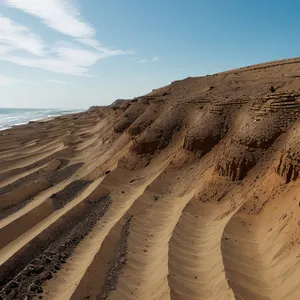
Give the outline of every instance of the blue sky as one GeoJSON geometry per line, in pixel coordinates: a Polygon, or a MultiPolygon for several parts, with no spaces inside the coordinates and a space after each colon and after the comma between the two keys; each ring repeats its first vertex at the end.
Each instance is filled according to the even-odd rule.
{"type": "Polygon", "coordinates": [[[144,94],[156,88],[189,76],[199,76],[261,62],[300,56],[300,1],[259,0],[246,1],[236,0],[192,0],[186,1],[172,0],[76,0],[0,0],[0,107],[87,108],[92,105],[106,105],[119,98],[130,98],[144,94]]]}

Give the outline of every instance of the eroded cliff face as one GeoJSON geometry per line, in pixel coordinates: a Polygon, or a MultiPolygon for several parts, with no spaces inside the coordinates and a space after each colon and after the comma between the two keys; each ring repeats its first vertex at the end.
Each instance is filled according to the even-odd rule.
{"type": "Polygon", "coordinates": [[[132,100],[120,101],[109,107],[95,107],[84,113],[59,117],[51,121],[42,123],[37,122],[0,132],[0,297],[7,299],[74,299],[205,300],[299,300],[300,293],[300,58],[258,65],[204,77],[181,80],[132,100]]]}

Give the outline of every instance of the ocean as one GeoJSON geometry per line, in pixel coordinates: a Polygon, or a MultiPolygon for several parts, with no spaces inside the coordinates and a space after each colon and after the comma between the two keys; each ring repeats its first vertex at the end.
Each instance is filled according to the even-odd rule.
{"type": "Polygon", "coordinates": [[[58,116],[66,114],[75,113],[83,110],[61,109],[41,109],[19,108],[0,108],[0,130],[11,128],[12,126],[26,124],[30,121],[34,121],[50,117],[58,116]]]}

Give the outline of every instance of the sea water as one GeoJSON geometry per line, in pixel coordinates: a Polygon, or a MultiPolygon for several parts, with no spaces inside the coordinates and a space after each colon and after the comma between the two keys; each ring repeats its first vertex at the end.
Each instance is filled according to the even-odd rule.
{"type": "Polygon", "coordinates": [[[40,109],[20,108],[0,108],[0,130],[11,128],[12,126],[26,124],[30,121],[34,121],[46,118],[67,114],[74,113],[82,111],[83,110],[61,109],[40,109]]]}

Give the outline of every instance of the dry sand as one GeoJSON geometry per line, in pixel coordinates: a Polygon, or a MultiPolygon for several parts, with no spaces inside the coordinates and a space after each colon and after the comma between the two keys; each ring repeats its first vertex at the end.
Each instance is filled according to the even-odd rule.
{"type": "Polygon", "coordinates": [[[187,300],[300,300],[300,58],[296,58],[252,66],[209,76],[181,80],[132,100],[120,101],[109,107],[93,107],[87,112],[58,117],[44,122],[35,122],[0,132],[0,299],[30,299],[187,300]]]}

